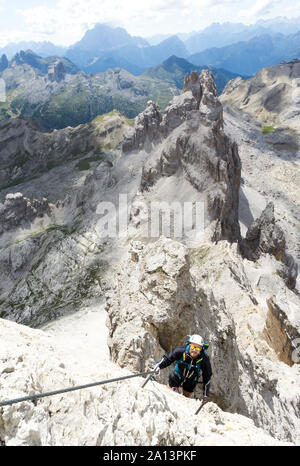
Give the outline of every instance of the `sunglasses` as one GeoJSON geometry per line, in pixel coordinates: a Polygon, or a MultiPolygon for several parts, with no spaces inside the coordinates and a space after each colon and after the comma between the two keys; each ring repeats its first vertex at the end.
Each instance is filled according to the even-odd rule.
{"type": "Polygon", "coordinates": [[[200,351],[201,349],[201,347],[192,345],[190,345],[190,349],[195,349],[196,351],[200,351]]]}

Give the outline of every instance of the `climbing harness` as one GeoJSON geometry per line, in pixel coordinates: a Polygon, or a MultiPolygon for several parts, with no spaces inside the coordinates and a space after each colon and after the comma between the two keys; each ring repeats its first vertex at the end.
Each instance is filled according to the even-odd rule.
{"type": "Polygon", "coordinates": [[[88,388],[113,382],[132,378],[146,375],[151,378],[152,374],[157,374],[157,370],[154,370],[121,377],[110,379],[78,386],[52,391],[50,392],[40,393],[33,395],[23,397],[5,401],[0,402],[0,407],[17,403],[24,401],[33,401],[37,399],[45,397],[77,390],[88,388]]]}
{"type": "MultiPolygon", "coordinates": [[[[200,377],[200,373],[201,363],[203,359],[204,355],[200,358],[194,362],[192,360],[189,364],[186,360],[189,351],[191,338],[194,336],[188,335],[185,350],[180,360],[176,362],[174,369],[180,381],[180,386],[182,386],[184,382],[193,375],[189,375],[192,368],[196,369],[198,376],[194,377],[194,381],[200,384],[204,382],[198,382],[198,378],[200,377]],[[185,366],[182,373],[180,370],[180,366],[185,366]]],[[[210,344],[202,340],[202,347],[205,353],[210,344]]]]}

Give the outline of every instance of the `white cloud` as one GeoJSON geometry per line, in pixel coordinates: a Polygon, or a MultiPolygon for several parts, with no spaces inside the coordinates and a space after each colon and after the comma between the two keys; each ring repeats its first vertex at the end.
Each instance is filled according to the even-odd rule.
{"type": "Polygon", "coordinates": [[[248,14],[253,17],[257,17],[264,16],[272,11],[273,8],[278,4],[280,0],[257,0],[251,9],[248,10],[248,14]]]}
{"type": "Polygon", "coordinates": [[[220,7],[222,3],[222,12],[227,15],[224,20],[230,20],[233,14],[228,12],[232,6],[237,4],[240,0],[151,0],[151,2],[143,2],[139,0],[90,0],[60,0],[55,7],[39,6],[34,8],[18,10],[20,14],[24,17],[27,24],[30,29],[49,39],[49,36],[58,37],[60,43],[70,44],[81,38],[87,27],[91,29],[97,22],[104,23],[111,23],[125,27],[132,34],[145,36],[157,33],[170,33],[190,30],[191,26],[198,30],[204,27],[214,20],[220,21],[220,7]]]}
{"type": "Polygon", "coordinates": [[[86,27],[91,28],[95,23],[99,22],[103,23],[117,20],[119,24],[127,23],[130,19],[130,15],[138,17],[143,15],[143,8],[140,1],[132,0],[128,2],[121,2],[114,0],[102,0],[100,3],[99,0],[61,0],[56,7],[40,6],[34,8],[18,10],[23,16],[28,26],[33,30],[42,35],[60,37],[61,41],[68,43],[72,43],[76,40],[80,39],[85,31],[86,27]]]}
{"type": "Polygon", "coordinates": [[[26,32],[18,30],[10,29],[3,29],[1,30],[0,41],[0,47],[3,47],[9,43],[15,42],[13,43],[15,43],[23,41],[24,40],[35,40],[33,39],[32,39],[32,35],[26,34],[26,32]]]}
{"type": "MultiPolygon", "coordinates": [[[[106,23],[116,26],[122,26],[131,34],[145,37],[156,34],[163,33],[189,32],[193,30],[200,30],[214,22],[243,22],[247,24],[252,23],[261,18],[271,15],[275,16],[278,10],[283,17],[285,11],[289,11],[291,16],[297,0],[286,0],[283,6],[282,0],[221,0],[152,0],[148,2],[136,0],[60,0],[51,7],[45,3],[33,8],[23,8],[17,11],[25,21],[26,29],[25,34],[27,41],[30,35],[30,40],[50,40],[55,43],[69,45],[81,39],[85,32],[97,23],[106,23]]],[[[0,6],[5,1],[0,0],[0,6]]]]}

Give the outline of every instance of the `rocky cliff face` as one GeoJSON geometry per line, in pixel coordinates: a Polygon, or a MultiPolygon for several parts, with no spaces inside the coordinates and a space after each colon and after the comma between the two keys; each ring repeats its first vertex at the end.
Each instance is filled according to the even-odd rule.
{"type": "MultiPolygon", "coordinates": [[[[265,258],[253,263],[241,257],[236,246],[222,241],[216,245],[204,243],[198,248],[188,250],[182,244],[166,238],[161,238],[156,242],[146,246],[140,243],[133,243],[127,260],[121,263],[108,287],[106,305],[109,321],[109,345],[112,359],[123,367],[130,367],[136,371],[143,370],[148,361],[158,359],[173,347],[185,341],[187,334],[200,333],[209,342],[213,370],[212,399],[226,411],[241,413],[252,418],[256,424],[277,438],[299,442],[297,431],[299,421],[296,414],[300,407],[300,400],[296,388],[299,381],[299,375],[292,359],[293,344],[300,335],[300,317],[287,310],[287,305],[279,304],[271,289],[285,294],[285,299],[295,311],[299,305],[299,297],[287,290],[283,281],[276,273],[276,261],[265,258]]],[[[161,375],[162,381],[167,382],[167,371],[161,375]]]]}
{"type": "MultiPolygon", "coordinates": [[[[209,403],[201,410],[201,416],[193,416],[200,403],[195,400],[188,400],[159,384],[150,383],[141,391],[142,380],[138,378],[42,399],[35,403],[27,401],[20,404],[0,408],[0,444],[10,446],[154,446],[235,445],[293,445],[276,440],[259,428],[255,427],[253,421],[241,415],[226,413],[213,403],[209,403]],[[186,423],[187,417],[194,422],[186,423]]],[[[85,379],[87,383],[114,377],[130,375],[130,372],[109,362],[104,343],[105,335],[99,349],[99,334],[93,334],[91,325],[87,325],[87,319],[77,317],[69,322],[70,329],[76,330],[81,337],[96,349],[89,354],[93,366],[87,364],[87,345],[83,348],[69,339],[70,334],[53,335],[48,331],[35,330],[0,319],[0,346],[1,398],[18,397],[39,392],[80,384],[85,379]]],[[[104,321],[94,317],[92,321],[95,327],[104,326],[104,321]]],[[[103,316],[99,307],[93,316],[103,316]]]]}
{"type": "Polygon", "coordinates": [[[0,203],[0,216],[1,220],[0,231],[0,236],[5,232],[16,230],[17,228],[29,226],[34,222],[37,217],[42,217],[45,215],[50,215],[50,207],[48,202],[45,198],[41,201],[35,199],[33,200],[26,199],[20,192],[15,194],[8,194],[3,204],[0,203]]]}
{"type": "Polygon", "coordinates": [[[299,120],[299,97],[300,61],[285,63],[259,70],[254,78],[243,80],[239,77],[231,81],[225,86],[221,99],[224,106],[241,110],[255,118],[263,124],[278,127],[290,128],[297,131],[300,131],[299,120]]]}
{"type": "Polygon", "coordinates": [[[145,145],[149,145],[154,140],[159,137],[159,133],[160,125],[162,118],[161,114],[157,106],[152,101],[148,101],[145,111],[138,115],[135,121],[134,129],[125,135],[125,139],[123,142],[122,146],[124,153],[129,152],[133,150],[141,150],[145,145]]]}
{"type": "MultiPolygon", "coordinates": [[[[16,186],[2,188],[3,203],[0,203],[0,273],[1,277],[0,294],[0,312],[3,317],[34,326],[38,326],[61,315],[68,309],[74,309],[84,300],[99,297],[98,272],[106,268],[106,262],[102,257],[103,245],[90,236],[85,224],[90,221],[83,217],[91,193],[95,190],[103,169],[111,167],[115,156],[115,150],[128,126],[126,119],[117,112],[113,113],[92,121],[89,125],[76,128],[70,128],[52,133],[41,133],[25,120],[12,120],[3,131],[3,148],[1,152],[1,159],[5,174],[2,182],[15,181],[16,186]],[[17,154],[21,154],[25,146],[27,150],[24,162],[20,167],[22,178],[9,178],[16,168],[17,154]],[[40,193],[45,193],[52,201],[43,198],[40,193]],[[33,199],[35,192],[42,200],[33,199]],[[49,150],[53,151],[50,159],[49,150]],[[96,167],[95,175],[91,175],[96,167]],[[23,194],[18,191],[21,187],[23,194]],[[81,163],[85,164],[81,170],[81,163]]],[[[95,215],[95,210],[91,210],[90,215],[95,215]]]]}
{"type": "Polygon", "coordinates": [[[100,162],[107,158],[107,152],[114,149],[121,143],[124,133],[129,127],[128,120],[120,113],[115,111],[110,114],[93,120],[87,124],[76,127],[70,127],[51,132],[43,132],[29,119],[16,118],[0,123],[0,189],[11,188],[20,184],[38,177],[54,168],[70,163],[69,173],[80,160],[87,158],[92,162],[100,162]]]}
{"type": "Polygon", "coordinates": [[[266,206],[260,217],[253,222],[247,231],[246,236],[241,242],[240,248],[243,256],[250,260],[257,261],[260,256],[265,253],[273,255],[276,259],[284,264],[283,270],[279,272],[285,280],[288,287],[292,289],[295,287],[298,274],[298,267],[293,257],[286,252],[286,242],[283,230],[275,222],[274,209],[274,205],[271,203],[266,206]]]}
{"type": "Polygon", "coordinates": [[[47,76],[46,76],[49,81],[54,82],[58,82],[63,81],[66,75],[66,71],[65,68],[63,64],[60,60],[56,60],[54,63],[49,66],[47,76]]]}
{"type": "MultiPolygon", "coordinates": [[[[152,101],[136,120],[134,128],[124,138],[122,151],[115,147],[113,157],[96,165],[54,204],[31,200],[37,196],[9,197],[2,208],[4,231],[0,237],[0,303],[4,349],[0,351],[2,376],[1,399],[14,392],[19,397],[25,392],[48,390],[82,382],[82,375],[93,380],[144,369],[148,361],[159,358],[173,346],[184,342],[188,333],[199,332],[210,344],[209,350],[213,369],[210,403],[204,409],[195,429],[187,434],[186,415],[193,414],[197,401],[184,399],[164,386],[168,377],[168,370],[162,371],[158,384],[151,384],[141,393],[139,382],[102,388],[99,397],[88,391],[63,398],[64,414],[55,398],[0,409],[0,441],[6,444],[39,445],[78,444],[94,445],[163,444],[175,445],[230,444],[279,444],[284,441],[299,444],[300,400],[298,390],[299,293],[295,279],[296,269],[287,247],[286,232],[277,227],[276,204],[254,218],[248,232],[241,237],[239,219],[239,204],[241,165],[236,143],[226,133],[233,132],[230,117],[224,117],[211,74],[205,71],[200,77],[193,75],[186,78],[184,92],[172,100],[163,117],[152,101]],[[94,341],[98,350],[108,336],[108,348],[95,361],[87,355],[88,347],[81,332],[71,350],[64,335],[62,346],[43,331],[24,328],[21,324],[37,327],[77,310],[67,332],[75,331],[75,323],[81,313],[89,320],[91,311],[104,312],[107,317],[107,334],[102,339],[103,321],[94,341]],[[168,221],[162,218],[159,234],[149,234],[149,211],[153,202],[171,204],[170,211],[185,203],[200,203],[204,208],[204,228],[192,239],[187,235],[163,234],[168,221]],[[28,217],[15,222],[9,206],[13,200],[31,205],[28,217]],[[147,409],[150,405],[160,414],[154,422],[147,409]],[[77,348],[82,348],[80,363],[76,369],[77,348]],[[24,422],[24,408],[28,415],[24,422]]],[[[37,182],[30,189],[42,190],[37,182]]],[[[196,398],[201,397],[201,390],[197,389],[196,398]]],[[[195,230],[192,222],[187,232],[195,230]]]]}
{"type": "Polygon", "coordinates": [[[163,119],[154,103],[149,102],[146,111],[137,118],[134,128],[126,135],[122,152],[139,151],[151,152],[143,168],[141,186],[142,191],[154,191],[159,182],[164,179],[178,176],[187,180],[202,196],[202,200],[205,204],[205,215],[208,223],[215,222],[212,238],[216,241],[223,238],[233,241],[237,240],[240,235],[237,216],[241,166],[237,146],[224,134],[223,127],[222,106],[217,96],[217,92],[212,73],[204,69],[199,77],[196,73],[192,73],[190,77],[186,77],[183,92],[180,96],[174,98],[167,107],[163,119]]]}

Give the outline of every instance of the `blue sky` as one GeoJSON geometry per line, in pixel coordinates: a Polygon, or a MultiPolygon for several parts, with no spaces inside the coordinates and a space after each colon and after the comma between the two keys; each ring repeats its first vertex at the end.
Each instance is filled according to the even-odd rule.
{"type": "Polygon", "coordinates": [[[267,19],[279,16],[285,16],[289,18],[300,16],[300,0],[153,0],[149,1],[133,0],[11,0],[0,0],[0,46],[4,46],[9,42],[28,40],[40,41],[47,40],[56,44],[69,45],[81,39],[86,30],[91,28],[97,23],[105,22],[115,26],[124,27],[131,35],[140,35],[144,37],[162,33],[188,32],[202,29],[213,22],[223,22],[228,21],[249,24],[253,23],[260,19],[267,19]]]}

